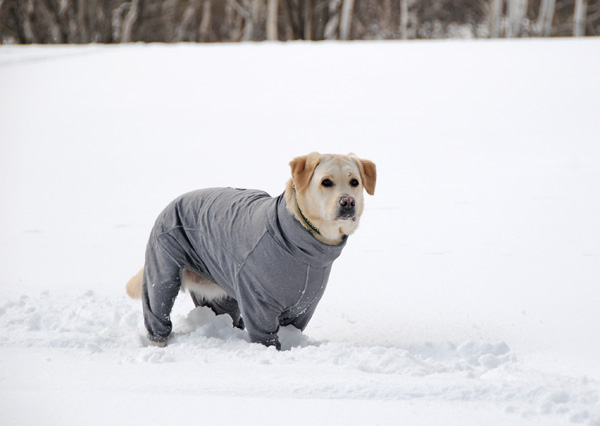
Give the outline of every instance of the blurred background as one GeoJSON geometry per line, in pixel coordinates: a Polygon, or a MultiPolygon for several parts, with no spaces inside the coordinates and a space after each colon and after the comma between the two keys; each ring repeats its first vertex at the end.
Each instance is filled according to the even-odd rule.
{"type": "Polygon", "coordinates": [[[1,44],[30,43],[110,43],[133,42],[223,42],[277,40],[362,40],[515,37],[600,36],[600,0],[128,0],[0,0],[0,40],[1,44]]]}

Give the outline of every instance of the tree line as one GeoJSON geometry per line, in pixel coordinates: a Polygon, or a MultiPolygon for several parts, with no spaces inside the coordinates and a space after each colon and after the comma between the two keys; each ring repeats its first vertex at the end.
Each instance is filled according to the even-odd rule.
{"type": "Polygon", "coordinates": [[[134,42],[219,42],[281,40],[381,40],[387,39],[475,38],[600,35],[600,0],[0,0],[0,43],[111,43],[134,42]]]}

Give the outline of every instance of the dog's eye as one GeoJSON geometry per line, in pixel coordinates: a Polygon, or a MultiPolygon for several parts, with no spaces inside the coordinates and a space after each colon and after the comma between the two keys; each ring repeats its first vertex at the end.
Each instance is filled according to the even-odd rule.
{"type": "Polygon", "coordinates": [[[358,187],[359,185],[359,181],[357,179],[353,179],[350,181],[350,185],[353,187],[358,187]]]}
{"type": "Polygon", "coordinates": [[[333,182],[329,179],[324,179],[322,182],[322,186],[326,187],[329,188],[327,187],[331,187],[333,186],[333,182]]]}

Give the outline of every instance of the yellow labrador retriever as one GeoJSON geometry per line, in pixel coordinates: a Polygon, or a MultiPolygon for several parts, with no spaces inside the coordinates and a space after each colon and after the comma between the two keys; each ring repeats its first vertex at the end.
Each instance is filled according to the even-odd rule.
{"type": "Polygon", "coordinates": [[[203,189],[179,196],[159,216],[148,240],[144,268],[127,283],[127,292],[132,297],[142,299],[144,320],[151,346],[165,346],[172,329],[170,315],[177,293],[182,287],[188,289],[196,306],[207,306],[218,314],[230,314],[235,327],[247,329],[251,341],[280,348],[277,332],[280,326],[292,325],[302,330],[306,327],[325,289],[333,262],[341,253],[349,236],[357,229],[364,207],[363,190],[372,196],[375,192],[376,168],[375,163],[354,156],[312,153],[290,161],[291,177],[283,194],[274,198],[262,191],[226,188],[203,189]]]}

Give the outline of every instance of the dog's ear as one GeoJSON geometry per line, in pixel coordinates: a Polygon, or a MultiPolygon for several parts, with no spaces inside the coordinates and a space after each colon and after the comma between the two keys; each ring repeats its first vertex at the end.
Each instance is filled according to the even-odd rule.
{"type": "Polygon", "coordinates": [[[290,163],[292,178],[294,184],[297,192],[302,193],[308,188],[316,167],[321,163],[321,154],[314,152],[313,153],[293,159],[290,163]]]}
{"type": "Polygon", "coordinates": [[[369,195],[374,195],[376,184],[377,173],[376,170],[376,165],[371,160],[361,159],[353,155],[352,156],[357,164],[359,168],[360,173],[364,188],[369,195]]]}

